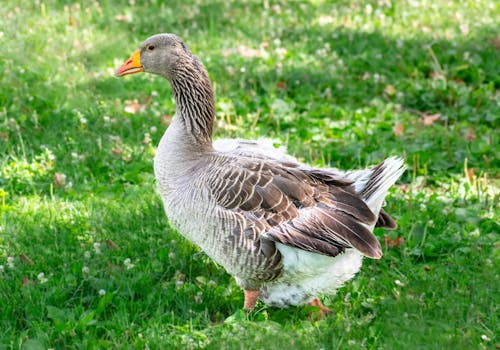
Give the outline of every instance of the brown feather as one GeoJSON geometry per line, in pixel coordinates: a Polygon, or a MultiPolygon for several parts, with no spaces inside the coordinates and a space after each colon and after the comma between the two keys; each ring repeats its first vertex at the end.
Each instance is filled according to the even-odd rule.
{"type": "Polygon", "coordinates": [[[282,227],[284,226],[277,226],[266,233],[266,237],[280,243],[307,251],[319,253],[331,256],[335,256],[344,251],[343,247],[339,245],[334,245],[303,233],[297,230],[295,230],[290,226],[282,227]]]}
{"type": "Polygon", "coordinates": [[[276,212],[280,211],[275,208],[279,207],[284,198],[283,193],[275,186],[271,184],[265,187],[256,186],[254,191],[261,196],[263,200],[261,205],[263,209],[273,211],[271,212],[276,212]]]}
{"type": "Polygon", "coordinates": [[[247,211],[252,211],[260,207],[263,201],[263,200],[262,196],[258,193],[254,191],[253,190],[253,195],[248,197],[246,201],[242,202],[240,206],[240,209],[247,211]]]}
{"type": "Polygon", "coordinates": [[[344,178],[339,175],[327,170],[323,169],[313,169],[308,171],[307,170],[307,174],[317,180],[330,186],[340,186],[342,187],[350,185],[354,182],[348,178],[344,178]]]}
{"type": "Polygon", "coordinates": [[[288,195],[292,199],[301,202],[306,199],[308,195],[312,190],[308,184],[304,183],[298,183],[291,180],[287,178],[281,177],[277,177],[273,179],[273,184],[277,186],[282,192],[288,195]]]}
{"type": "Polygon", "coordinates": [[[379,258],[382,254],[379,242],[368,227],[378,222],[385,225],[391,223],[389,216],[382,214],[378,221],[359,194],[355,192],[351,180],[342,178],[341,175],[325,170],[312,169],[303,169],[295,164],[288,166],[277,161],[261,160],[257,158],[250,158],[247,163],[239,159],[240,168],[228,170],[222,166],[218,168],[225,183],[218,188],[219,203],[229,209],[240,211],[245,216],[246,224],[240,230],[240,234],[251,240],[272,240],[266,243],[266,254],[274,254],[275,249],[269,242],[274,241],[313,252],[334,256],[351,247],[355,248],[368,257],[379,258]],[[239,184],[231,183],[238,180],[239,184]]]}
{"type": "Polygon", "coordinates": [[[383,209],[381,209],[379,215],[378,220],[375,226],[375,227],[379,227],[391,230],[393,230],[397,228],[397,224],[387,212],[383,209]]]}
{"type": "Polygon", "coordinates": [[[341,210],[348,214],[352,216],[356,219],[366,224],[371,225],[375,223],[377,218],[363,200],[358,195],[348,191],[343,188],[338,187],[330,188],[330,194],[333,201],[333,206],[337,209],[341,210]]]}

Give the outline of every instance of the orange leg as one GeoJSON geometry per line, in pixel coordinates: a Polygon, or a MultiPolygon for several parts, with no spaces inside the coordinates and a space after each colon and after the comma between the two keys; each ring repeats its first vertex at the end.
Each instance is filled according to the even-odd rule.
{"type": "Polygon", "coordinates": [[[332,313],[332,311],[322,304],[319,298],[316,298],[309,303],[307,304],[310,306],[318,307],[319,309],[319,318],[321,319],[332,313]]]}
{"type": "Polygon", "coordinates": [[[244,290],[244,309],[249,310],[253,310],[256,304],[258,296],[259,296],[259,290],[244,290]]]}

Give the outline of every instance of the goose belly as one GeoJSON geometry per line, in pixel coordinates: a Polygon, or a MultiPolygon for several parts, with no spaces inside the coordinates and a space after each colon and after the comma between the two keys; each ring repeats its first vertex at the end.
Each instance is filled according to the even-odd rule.
{"type": "Polygon", "coordinates": [[[181,198],[172,198],[175,196],[170,196],[164,199],[164,204],[165,212],[172,226],[183,236],[192,243],[200,247],[208,255],[219,263],[223,261],[224,246],[225,232],[227,231],[222,222],[212,219],[213,215],[213,208],[199,204],[195,205],[181,198]]]}
{"type": "MultiPolygon", "coordinates": [[[[259,263],[255,248],[246,238],[237,239],[233,229],[238,225],[233,213],[223,211],[218,207],[198,198],[193,203],[179,195],[164,196],[164,206],[167,217],[174,228],[185,238],[200,248],[206,254],[218,264],[224,267],[227,272],[233,276],[244,280],[248,278],[255,279],[255,274],[259,273],[254,263],[259,263]]],[[[191,198],[194,196],[186,195],[191,198]]]]}
{"type": "Polygon", "coordinates": [[[284,307],[304,304],[323,294],[332,294],[346,282],[352,278],[360,269],[362,261],[362,255],[357,251],[353,249],[347,249],[344,253],[334,257],[313,253],[287,246],[277,243],[277,246],[282,255],[283,263],[283,273],[281,277],[275,281],[267,284],[262,287],[260,291],[260,297],[266,304],[277,307],[284,307]]]}

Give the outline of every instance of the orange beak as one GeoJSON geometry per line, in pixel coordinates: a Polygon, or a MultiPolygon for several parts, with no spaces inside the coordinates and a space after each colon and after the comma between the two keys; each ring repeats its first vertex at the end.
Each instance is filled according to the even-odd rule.
{"type": "Polygon", "coordinates": [[[144,72],[144,69],[140,62],[140,51],[136,50],[130,58],[120,67],[116,70],[115,75],[119,77],[127,75],[142,72],[144,72]]]}

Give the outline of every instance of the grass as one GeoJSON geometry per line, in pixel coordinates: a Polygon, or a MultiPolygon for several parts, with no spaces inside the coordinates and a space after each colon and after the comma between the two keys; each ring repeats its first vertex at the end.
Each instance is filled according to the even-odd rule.
{"type": "Polygon", "coordinates": [[[188,1],[171,3],[121,1],[70,5],[62,1],[7,1],[0,22],[1,66],[0,92],[0,349],[146,348],[183,349],[321,349],[474,349],[499,348],[499,231],[500,120],[499,5],[493,1],[452,0],[446,1],[349,1],[298,3],[220,2],[188,1]],[[335,313],[319,322],[310,321],[307,308],[273,309],[261,304],[251,316],[241,313],[242,293],[229,276],[169,226],[156,190],[151,166],[155,147],[175,110],[170,89],[164,80],[147,75],[117,80],[111,74],[147,36],[160,32],[176,32],[206,64],[217,92],[218,124],[216,137],[274,137],[287,146],[290,152],[309,164],[349,169],[373,164],[390,155],[404,155],[410,168],[388,198],[387,209],[399,222],[397,231],[376,231],[384,246],[384,257],[379,261],[365,260],[361,273],[335,295],[322,299],[335,313]]]}

